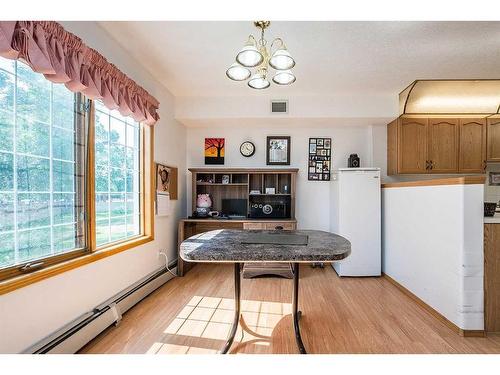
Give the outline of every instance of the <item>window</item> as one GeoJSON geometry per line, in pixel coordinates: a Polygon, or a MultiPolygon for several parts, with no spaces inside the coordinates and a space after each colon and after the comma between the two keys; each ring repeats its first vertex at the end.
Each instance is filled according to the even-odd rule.
{"type": "Polygon", "coordinates": [[[35,73],[23,63],[0,59],[0,269],[22,264],[31,261],[73,251],[85,247],[85,225],[82,213],[84,198],[84,177],[78,166],[84,165],[84,141],[83,126],[77,127],[79,115],[74,112],[76,96],[62,85],[52,84],[41,75],[35,73]]]}
{"type": "MultiPolygon", "coordinates": [[[[44,274],[39,272],[32,280],[39,280],[146,242],[153,239],[152,128],[141,124],[108,109],[98,101],[91,101],[71,92],[63,84],[53,84],[21,62],[0,58],[0,281],[13,279],[12,284],[23,286],[35,281],[23,281],[16,284],[15,277],[50,266],[59,267],[44,274]],[[86,255],[85,260],[71,263],[72,259],[86,255]]],[[[17,288],[0,283],[0,294],[17,288]]]]}
{"type": "Polygon", "coordinates": [[[140,132],[140,125],[129,118],[122,117],[117,111],[110,111],[96,101],[95,118],[95,204],[96,226],[96,242],[97,246],[140,235],[140,205],[139,172],[140,150],[139,144],[140,132]]]}

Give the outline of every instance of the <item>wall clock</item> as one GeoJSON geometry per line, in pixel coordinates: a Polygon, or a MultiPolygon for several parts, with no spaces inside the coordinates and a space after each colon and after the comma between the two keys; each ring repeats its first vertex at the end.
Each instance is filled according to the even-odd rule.
{"type": "Polygon", "coordinates": [[[242,143],[240,147],[240,153],[245,157],[251,157],[255,152],[255,146],[252,142],[248,141],[246,141],[242,143]]]}

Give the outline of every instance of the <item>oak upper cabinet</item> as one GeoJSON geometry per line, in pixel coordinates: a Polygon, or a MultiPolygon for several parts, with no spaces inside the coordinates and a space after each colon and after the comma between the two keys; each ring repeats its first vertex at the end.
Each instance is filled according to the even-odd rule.
{"type": "Polygon", "coordinates": [[[428,171],[431,173],[456,173],[458,169],[459,132],[459,123],[458,119],[448,118],[432,118],[428,120],[428,157],[428,171]]]}
{"type": "Polygon", "coordinates": [[[486,120],[483,118],[461,118],[459,121],[459,137],[460,141],[459,146],[459,173],[484,173],[486,165],[486,120]]]}
{"type": "Polygon", "coordinates": [[[483,173],[486,165],[486,151],[488,154],[488,160],[500,162],[500,116],[495,120],[492,116],[487,122],[485,118],[449,117],[405,117],[401,116],[387,125],[387,175],[404,174],[417,174],[476,173],[483,173]]]}
{"type": "Polygon", "coordinates": [[[494,162],[500,162],[500,117],[491,117],[487,119],[487,160],[494,162]]]}
{"type": "Polygon", "coordinates": [[[428,133],[427,129],[428,119],[424,118],[400,118],[397,137],[398,137],[397,148],[398,149],[397,156],[398,154],[397,167],[398,173],[417,174],[427,173],[427,159],[428,133]]]}

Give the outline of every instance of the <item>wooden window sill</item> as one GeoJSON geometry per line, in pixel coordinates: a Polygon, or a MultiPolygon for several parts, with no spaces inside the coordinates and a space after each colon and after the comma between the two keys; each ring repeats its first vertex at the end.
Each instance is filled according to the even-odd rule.
{"type": "Polygon", "coordinates": [[[56,264],[40,270],[35,271],[25,275],[19,276],[6,280],[0,282],[0,295],[4,294],[48,278],[71,270],[99,260],[119,253],[133,248],[154,240],[153,235],[146,235],[127,240],[116,244],[107,245],[91,253],[56,264]]]}

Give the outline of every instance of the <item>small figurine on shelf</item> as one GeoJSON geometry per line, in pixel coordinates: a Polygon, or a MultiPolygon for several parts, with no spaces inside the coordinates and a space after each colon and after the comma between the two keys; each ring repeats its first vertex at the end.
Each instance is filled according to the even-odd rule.
{"type": "Polygon", "coordinates": [[[206,217],[208,216],[210,211],[211,211],[212,201],[209,194],[199,194],[197,195],[196,208],[196,216],[201,217],[206,217]]]}

